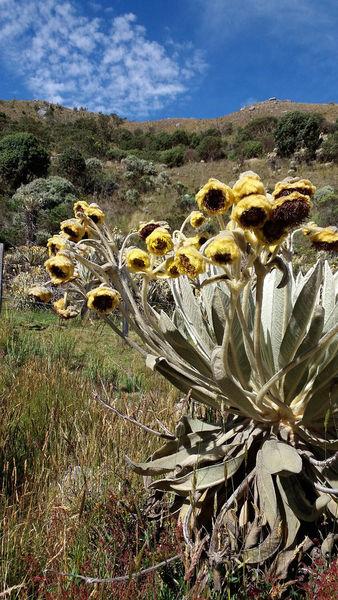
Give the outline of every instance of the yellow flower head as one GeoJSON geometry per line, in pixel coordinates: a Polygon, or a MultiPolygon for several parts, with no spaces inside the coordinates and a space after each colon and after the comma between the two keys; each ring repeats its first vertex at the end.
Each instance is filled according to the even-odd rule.
{"type": "Polygon", "coordinates": [[[232,236],[228,235],[224,236],[218,236],[208,244],[205,251],[205,255],[214,263],[221,266],[232,263],[240,258],[241,254],[239,249],[232,236]]]}
{"type": "Polygon", "coordinates": [[[79,216],[83,215],[86,209],[88,209],[89,205],[86,201],[78,201],[74,204],[73,208],[75,216],[79,216]]]}
{"type": "Polygon", "coordinates": [[[103,286],[94,289],[87,293],[87,307],[101,314],[108,314],[114,311],[117,307],[121,301],[121,297],[118,291],[114,289],[107,287],[103,286]]]}
{"type": "Polygon", "coordinates": [[[253,194],[240,200],[234,207],[232,213],[232,218],[238,225],[244,229],[254,229],[262,227],[267,219],[268,219],[271,211],[271,205],[265,195],[253,194]]]}
{"type": "Polygon", "coordinates": [[[66,249],[67,247],[67,242],[65,237],[61,235],[55,235],[50,238],[49,238],[47,243],[48,253],[49,257],[56,255],[59,252],[66,249]]]}
{"type": "Polygon", "coordinates": [[[196,236],[190,237],[185,239],[182,245],[185,247],[193,246],[197,248],[198,249],[200,249],[203,244],[208,240],[210,236],[207,232],[201,232],[194,235],[196,236]]]}
{"type": "Polygon", "coordinates": [[[149,270],[150,266],[150,258],[148,253],[138,248],[132,248],[126,252],[126,262],[127,266],[130,271],[135,273],[140,272],[145,272],[149,270]]]}
{"type": "Polygon", "coordinates": [[[182,247],[177,250],[175,257],[175,259],[179,273],[182,275],[186,275],[191,278],[195,278],[196,277],[205,271],[205,259],[198,251],[193,245],[188,247],[182,247]]]}
{"type": "Polygon", "coordinates": [[[199,228],[205,221],[205,217],[203,213],[199,211],[192,211],[190,215],[190,224],[194,229],[199,228]]]}
{"type": "Polygon", "coordinates": [[[335,227],[324,227],[326,228],[318,227],[313,224],[309,224],[309,226],[303,229],[304,235],[308,236],[312,244],[315,248],[319,250],[323,250],[331,252],[338,252],[338,229],[335,227]]]}
{"type": "Polygon", "coordinates": [[[169,258],[165,263],[165,273],[168,277],[172,278],[176,278],[180,276],[180,274],[176,258],[169,258]]]}
{"type": "Polygon", "coordinates": [[[36,285],[29,289],[28,294],[30,296],[37,302],[40,302],[45,303],[49,302],[52,296],[52,292],[47,288],[44,286],[36,285]]]}
{"type": "Polygon", "coordinates": [[[265,191],[264,186],[259,176],[253,172],[246,172],[248,173],[243,173],[233,186],[233,191],[235,195],[235,199],[236,203],[245,197],[253,194],[258,195],[265,195],[265,191]]]}
{"type": "Polygon", "coordinates": [[[163,221],[152,221],[148,222],[141,222],[139,226],[138,232],[140,236],[143,240],[146,240],[147,238],[155,229],[160,228],[169,229],[169,226],[167,222],[163,221]]]}
{"type": "Polygon", "coordinates": [[[276,222],[278,222],[286,228],[294,227],[298,225],[308,218],[310,211],[312,207],[312,203],[308,195],[304,195],[297,191],[294,191],[286,196],[282,196],[275,200],[272,206],[273,208],[271,215],[271,219],[276,222]]]}
{"type": "Polygon", "coordinates": [[[276,184],[273,192],[273,196],[275,200],[283,197],[287,197],[295,192],[303,196],[310,198],[315,194],[316,188],[309,180],[305,179],[300,179],[295,181],[283,181],[276,184]]]}
{"type": "Polygon", "coordinates": [[[44,265],[46,269],[50,276],[52,283],[57,285],[58,284],[65,283],[69,281],[74,278],[74,265],[72,261],[65,253],[59,253],[55,256],[53,256],[46,261],[45,261],[44,265]]]}
{"type": "Polygon", "coordinates": [[[63,319],[67,320],[75,317],[78,316],[79,312],[74,305],[69,305],[67,306],[66,302],[64,298],[60,298],[60,299],[54,302],[53,304],[53,308],[57,315],[63,319]]]}
{"type": "Polygon", "coordinates": [[[82,239],[85,234],[86,230],[84,224],[79,219],[75,218],[71,218],[64,221],[60,223],[61,230],[70,240],[74,242],[78,242],[82,239]]]}
{"type": "Polygon", "coordinates": [[[200,210],[202,210],[210,215],[215,215],[225,213],[234,202],[234,194],[231,188],[218,180],[211,178],[201,189],[196,195],[196,201],[200,210]]]}
{"type": "Polygon", "coordinates": [[[103,211],[101,210],[97,204],[93,203],[92,202],[89,206],[84,208],[84,214],[91,219],[94,223],[98,225],[103,223],[105,219],[105,215],[103,211]]]}
{"type": "Polygon", "coordinates": [[[150,253],[158,256],[162,256],[166,254],[173,249],[173,243],[171,235],[165,228],[159,227],[147,236],[146,241],[147,248],[150,253]]]}

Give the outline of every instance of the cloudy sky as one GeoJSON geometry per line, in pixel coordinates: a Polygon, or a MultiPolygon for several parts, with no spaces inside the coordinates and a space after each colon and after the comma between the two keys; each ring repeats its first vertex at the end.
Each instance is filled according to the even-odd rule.
{"type": "Polygon", "coordinates": [[[0,98],[44,99],[70,106],[85,106],[91,110],[116,113],[134,119],[181,116],[194,117],[213,117],[226,114],[248,104],[274,96],[309,102],[338,102],[338,0],[42,0],[0,0],[0,98]]]}

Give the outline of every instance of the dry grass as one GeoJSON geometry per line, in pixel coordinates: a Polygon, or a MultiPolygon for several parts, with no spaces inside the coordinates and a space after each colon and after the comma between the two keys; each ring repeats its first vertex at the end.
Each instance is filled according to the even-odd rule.
{"type": "MultiPolygon", "coordinates": [[[[103,393],[100,381],[104,382],[110,397],[121,411],[132,415],[157,429],[156,417],[170,425],[177,394],[163,379],[145,371],[139,357],[135,355],[100,324],[60,327],[56,319],[45,312],[6,313],[2,315],[0,330],[0,352],[3,366],[0,377],[1,400],[0,429],[1,434],[0,459],[2,473],[0,499],[0,536],[1,542],[0,593],[15,585],[10,598],[42,598],[46,599],[87,598],[93,590],[92,586],[76,585],[57,573],[64,572],[106,577],[127,573],[135,569],[135,559],[142,549],[141,565],[146,566],[175,553],[173,533],[169,530],[158,532],[146,522],[143,508],[146,497],[141,479],[130,472],[125,463],[126,454],[137,460],[150,454],[158,442],[137,428],[106,411],[93,398],[93,392],[103,393]],[[154,535],[162,535],[162,549],[154,553],[154,535]]],[[[156,576],[152,576],[139,586],[132,582],[118,588],[103,586],[95,592],[94,598],[110,598],[139,597],[136,587],[146,586],[143,595],[160,586],[156,576]]]]}

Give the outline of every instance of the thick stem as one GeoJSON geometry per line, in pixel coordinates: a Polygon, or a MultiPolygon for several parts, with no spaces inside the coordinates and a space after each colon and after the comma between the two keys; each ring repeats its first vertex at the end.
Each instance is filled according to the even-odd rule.
{"type": "Polygon", "coordinates": [[[254,340],[254,354],[256,362],[258,373],[262,385],[265,381],[265,374],[261,354],[261,331],[262,327],[261,322],[262,305],[265,270],[257,258],[255,262],[256,282],[256,299],[254,323],[254,332],[253,336],[254,340]]]}

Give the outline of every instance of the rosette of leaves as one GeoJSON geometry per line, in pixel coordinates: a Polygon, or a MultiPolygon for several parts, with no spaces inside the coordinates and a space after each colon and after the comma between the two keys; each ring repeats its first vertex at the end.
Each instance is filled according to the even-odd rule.
{"type": "Polygon", "coordinates": [[[180,508],[186,542],[192,547],[202,542],[212,567],[236,556],[248,564],[267,563],[277,576],[285,577],[290,562],[308,548],[310,537],[322,536],[323,549],[332,537],[337,517],[338,475],[338,445],[336,428],[338,388],[337,372],[338,366],[338,307],[336,301],[338,290],[338,274],[333,275],[327,263],[319,263],[305,275],[293,276],[291,266],[287,278],[277,270],[259,276],[254,285],[248,283],[235,300],[221,281],[203,286],[210,274],[201,277],[199,294],[195,294],[187,278],[175,279],[171,284],[177,310],[171,320],[163,311],[157,317],[157,328],[172,350],[171,355],[148,355],[148,365],[162,374],[184,393],[223,416],[223,420],[209,422],[186,416],[178,424],[175,437],[169,440],[144,463],[129,463],[138,474],[153,478],[149,487],[157,493],[172,492],[175,496],[173,510],[180,508]]]}

